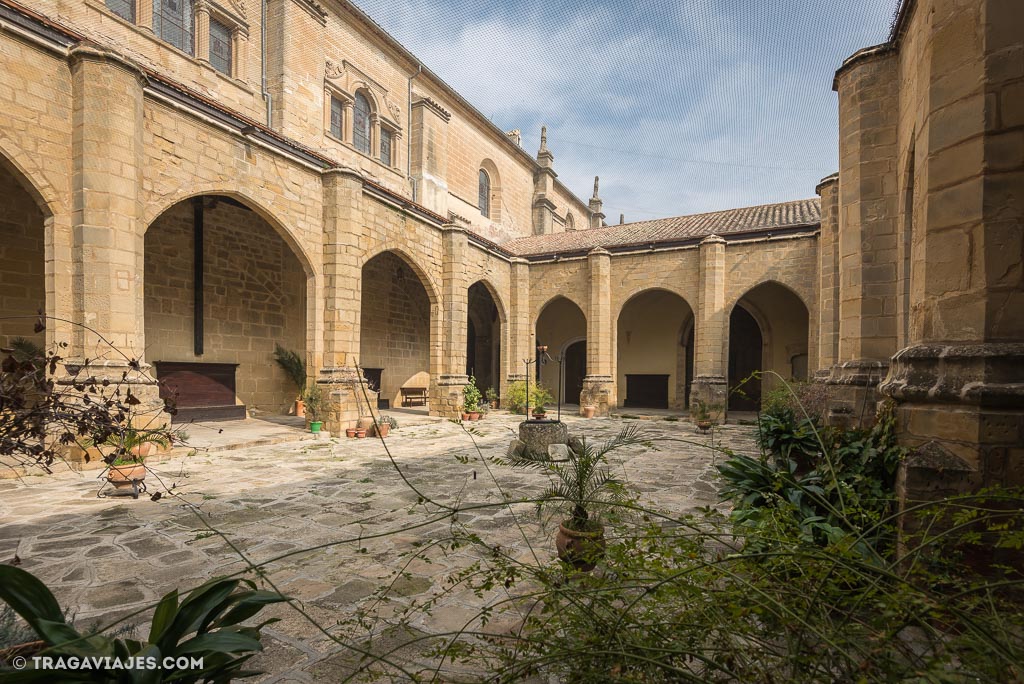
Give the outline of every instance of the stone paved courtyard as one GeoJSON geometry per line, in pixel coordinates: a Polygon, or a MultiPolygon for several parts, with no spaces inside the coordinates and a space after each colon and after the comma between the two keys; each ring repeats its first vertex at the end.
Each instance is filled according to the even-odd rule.
{"type": "MultiPolygon", "coordinates": [[[[62,604],[72,608],[79,624],[115,618],[151,604],[173,587],[185,591],[211,577],[244,571],[245,564],[220,536],[212,534],[193,509],[197,510],[253,563],[264,563],[268,578],[282,591],[300,601],[305,613],[332,634],[357,606],[370,607],[374,590],[386,583],[418,543],[445,536],[450,524],[428,508],[416,505],[418,496],[399,476],[378,440],[339,439],[288,443],[163,461],[153,469],[179,496],[156,501],[97,497],[96,471],[0,481],[0,561],[19,556],[22,566],[48,582],[62,604]],[[376,539],[357,540],[391,530],[399,532],[376,539]],[[302,553],[291,553],[318,545],[330,546],[302,553]]],[[[548,562],[552,555],[553,525],[540,529],[532,504],[502,505],[499,486],[514,498],[536,496],[546,481],[542,475],[482,463],[467,432],[452,422],[407,426],[392,433],[386,442],[407,480],[426,496],[446,505],[490,502],[490,506],[459,514],[463,525],[518,557],[548,562]],[[514,525],[512,510],[523,525],[514,525]]],[[[717,503],[715,476],[710,438],[695,434],[690,423],[659,420],[639,422],[648,437],[691,441],[657,443],[658,450],[635,448],[614,452],[613,462],[640,493],[644,503],[679,514],[717,503]]],[[[264,630],[265,651],[253,661],[270,682],[337,680],[352,670],[353,656],[293,608],[283,605],[266,612],[282,619],[264,630]]],[[[413,558],[391,591],[395,603],[378,607],[382,614],[437,589],[452,572],[471,563],[478,549],[469,547],[447,555],[433,554],[433,564],[413,558]]],[[[418,616],[413,627],[427,633],[458,629],[471,620],[485,601],[464,590],[447,595],[432,615],[418,616]]],[[[476,441],[486,459],[503,454],[520,419],[499,412],[474,425],[476,441]]],[[[571,433],[602,441],[615,435],[628,420],[567,418],[571,433]]],[[[753,427],[728,425],[719,429],[714,442],[749,454],[753,449],[753,427]]],[[[516,615],[503,615],[491,627],[515,627],[516,615]]],[[[149,613],[131,619],[145,635],[149,613]]],[[[149,475],[150,492],[159,488],[155,476],[149,475]]]]}

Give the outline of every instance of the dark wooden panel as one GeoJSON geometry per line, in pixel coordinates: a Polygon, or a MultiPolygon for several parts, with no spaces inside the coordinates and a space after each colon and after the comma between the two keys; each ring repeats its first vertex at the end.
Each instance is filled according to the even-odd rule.
{"type": "MultiPolygon", "coordinates": [[[[245,406],[236,405],[236,384],[235,375],[238,364],[227,363],[174,362],[158,361],[154,363],[156,369],[161,399],[173,399],[180,414],[174,418],[174,422],[181,422],[186,419],[183,414],[189,409],[217,409],[206,412],[211,420],[224,419],[215,416],[227,415],[231,418],[245,418],[245,406]]],[[[188,414],[194,420],[199,420],[195,411],[188,414]]]]}
{"type": "Polygon", "coordinates": [[[625,407],[638,407],[668,409],[668,386],[669,374],[626,374],[626,392],[625,407]]]}

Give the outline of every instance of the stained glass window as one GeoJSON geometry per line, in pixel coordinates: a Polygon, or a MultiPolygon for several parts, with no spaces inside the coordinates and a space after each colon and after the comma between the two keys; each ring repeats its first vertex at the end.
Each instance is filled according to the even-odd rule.
{"type": "Polygon", "coordinates": [[[490,217],[490,211],[489,207],[490,201],[490,179],[486,171],[482,169],[479,172],[479,192],[478,203],[481,214],[485,217],[490,217]]]}
{"type": "Polygon", "coordinates": [[[353,116],[353,143],[356,149],[366,154],[370,154],[371,150],[371,111],[369,103],[366,97],[361,93],[357,93],[355,97],[353,116]]]}
{"type": "Polygon", "coordinates": [[[135,4],[134,0],[105,0],[106,7],[115,14],[128,21],[135,23],[135,4]]]}
{"type": "Polygon", "coordinates": [[[380,161],[386,165],[391,166],[393,162],[392,155],[392,140],[393,136],[392,132],[382,128],[380,135],[380,161]]]}
{"type": "Polygon", "coordinates": [[[214,68],[228,76],[232,76],[232,31],[230,27],[216,20],[211,18],[210,22],[209,57],[210,63],[214,68]]]}
{"type": "Polygon", "coordinates": [[[330,125],[330,134],[336,138],[343,139],[343,104],[341,100],[335,96],[331,96],[330,125]]]}
{"type": "Polygon", "coordinates": [[[194,54],[194,35],[193,0],[153,0],[153,29],[156,36],[183,51],[189,54],[194,54]]]}

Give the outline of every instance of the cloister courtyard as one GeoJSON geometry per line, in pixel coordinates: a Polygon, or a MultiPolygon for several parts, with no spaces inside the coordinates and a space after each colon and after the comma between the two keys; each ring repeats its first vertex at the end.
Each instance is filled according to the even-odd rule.
{"type": "MultiPolygon", "coordinates": [[[[383,653],[408,639],[480,626],[480,611],[492,603],[504,606],[486,625],[497,633],[521,628],[526,604],[506,603],[515,590],[498,589],[480,598],[464,586],[442,595],[449,578],[484,554],[483,547],[470,545],[449,553],[430,552],[429,542],[451,536],[454,524],[529,564],[555,566],[553,538],[558,522],[541,523],[532,503],[505,503],[537,497],[548,480],[541,474],[494,464],[491,459],[504,455],[522,417],[499,410],[472,424],[414,417],[386,438],[387,451],[380,439],[305,439],[230,450],[220,449],[202,426],[190,426],[194,441],[215,444],[194,453],[178,450],[166,459],[147,462],[149,493],[162,492],[160,500],[98,497],[100,469],[0,480],[0,561],[14,560],[48,584],[62,605],[72,607],[76,624],[109,623],[122,617],[146,635],[154,604],[175,587],[182,593],[213,577],[242,573],[295,599],[295,605],[274,605],[260,615],[282,620],[263,629],[264,650],[253,662],[269,682],[337,681],[352,673],[359,658],[347,647],[353,631],[342,623],[364,610],[377,619],[374,652],[383,653]],[[386,619],[403,607],[437,594],[442,597],[433,612],[418,612],[401,636],[388,636],[386,619]],[[418,502],[421,494],[437,504],[467,508],[454,519],[435,504],[418,502]],[[379,602],[380,590],[388,590],[393,602],[379,602]],[[259,567],[262,580],[247,564],[259,567]]],[[[718,475],[712,464],[722,461],[721,447],[748,454],[756,452],[754,426],[723,425],[704,437],[686,420],[563,417],[573,435],[600,442],[611,438],[634,421],[655,447],[634,447],[611,453],[611,466],[635,488],[642,504],[677,517],[720,504],[718,475]]],[[[424,662],[416,649],[405,648],[394,657],[411,669],[424,662]]],[[[441,680],[474,679],[462,666],[446,664],[441,680]]]]}

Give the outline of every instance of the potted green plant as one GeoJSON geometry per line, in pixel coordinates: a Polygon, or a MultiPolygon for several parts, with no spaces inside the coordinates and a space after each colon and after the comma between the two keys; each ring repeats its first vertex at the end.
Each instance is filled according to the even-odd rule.
{"type": "Polygon", "coordinates": [[[470,376],[468,384],[463,388],[464,401],[463,412],[465,417],[467,414],[469,420],[479,420],[480,416],[479,407],[482,398],[479,389],[477,388],[474,376],[470,376]]]}
{"type": "Polygon", "coordinates": [[[325,408],[325,403],[322,390],[318,384],[314,383],[304,393],[305,401],[306,416],[309,421],[309,425],[311,433],[320,433],[322,426],[322,418],[325,408]]]}
{"type": "Polygon", "coordinates": [[[546,419],[546,408],[544,403],[539,403],[533,408],[532,413],[534,420],[542,420],[546,419]]]}
{"type": "Polygon", "coordinates": [[[398,421],[392,417],[387,415],[382,415],[378,417],[376,430],[378,437],[387,437],[391,429],[399,429],[398,421]]]}
{"type": "Polygon", "coordinates": [[[538,513],[548,504],[569,515],[560,524],[555,540],[558,557],[582,572],[592,570],[605,553],[604,527],[600,520],[600,513],[628,500],[626,484],[613,475],[607,461],[609,453],[624,446],[648,444],[635,424],[629,424],[615,437],[599,446],[595,446],[584,439],[569,444],[566,458],[539,458],[527,453],[517,453],[511,450],[504,458],[495,459],[499,464],[540,469],[547,473],[550,480],[548,488],[539,496],[538,513]]]}
{"type": "Polygon", "coordinates": [[[145,479],[147,471],[144,464],[147,457],[154,454],[161,448],[168,448],[170,444],[170,436],[165,430],[155,429],[141,429],[127,426],[110,435],[104,443],[113,449],[104,457],[108,464],[106,478],[116,491],[126,493],[130,490],[137,499],[140,485],[145,479]]]}
{"type": "Polygon", "coordinates": [[[699,398],[694,401],[694,422],[698,429],[703,433],[707,433],[715,423],[711,412],[715,408],[699,398]]]}
{"type": "Polygon", "coordinates": [[[491,409],[497,409],[499,406],[499,398],[495,388],[491,387],[485,391],[485,397],[491,409]]]}
{"type": "Polygon", "coordinates": [[[298,393],[295,402],[295,416],[300,417],[305,417],[304,395],[303,391],[306,385],[307,377],[305,362],[299,354],[275,344],[274,359],[295,385],[298,393]]]}

